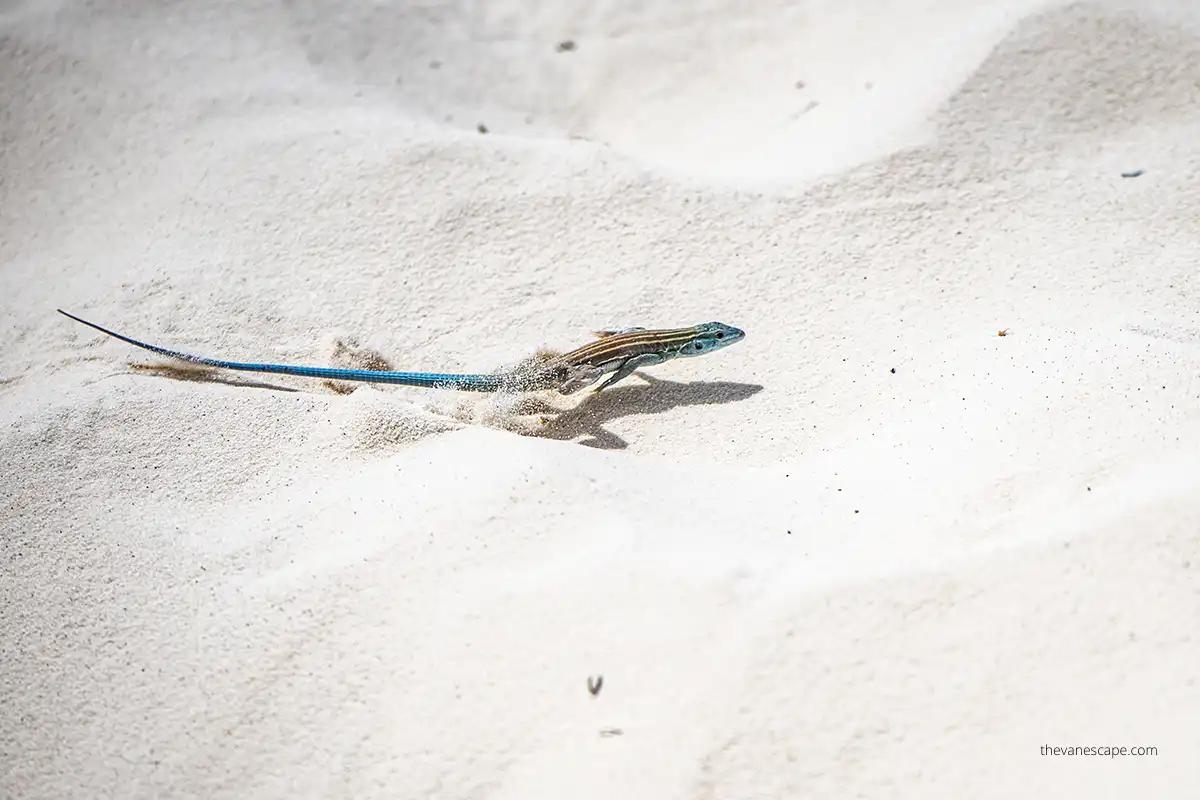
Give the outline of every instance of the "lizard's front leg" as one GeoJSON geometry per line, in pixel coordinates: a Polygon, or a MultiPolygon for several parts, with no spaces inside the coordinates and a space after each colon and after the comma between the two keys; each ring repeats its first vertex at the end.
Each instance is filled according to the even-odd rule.
{"type": "Polygon", "coordinates": [[[667,359],[658,353],[649,353],[626,359],[608,379],[593,391],[598,392],[629,376],[637,369],[662,363],[667,359]]]}

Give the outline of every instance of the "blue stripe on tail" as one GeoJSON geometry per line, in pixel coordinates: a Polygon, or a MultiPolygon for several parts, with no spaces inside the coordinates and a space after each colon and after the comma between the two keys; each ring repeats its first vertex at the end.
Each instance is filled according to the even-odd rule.
{"type": "Polygon", "coordinates": [[[277,374],[345,381],[379,383],[430,388],[440,388],[467,391],[494,392],[504,387],[504,376],[479,374],[454,374],[376,371],[312,367],[262,363],[237,362],[213,359],[168,349],[133,339],[58,309],[59,313],[114,338],[143,349],[165,356],[210,367],[242,371],[277,374]]]}

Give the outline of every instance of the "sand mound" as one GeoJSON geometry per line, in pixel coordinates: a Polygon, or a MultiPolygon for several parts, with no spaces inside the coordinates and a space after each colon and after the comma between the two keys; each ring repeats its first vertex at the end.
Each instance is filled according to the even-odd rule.
{"type": "Polygon", "coordinates": [[[1097,15],[1096,5],[1084,4],[1028,17],[994,49],[972,78],[963,85],[946,109],[949,124],[975,142],[1014,147],[1044,146],[1068,136],[1103,143],[1142,126],[1187,123],[1193,116],[1192,100],[1200,89],[1200,31],[1196,19],[1188,26],[1175,15],[1127,10],[1097,15]]]}

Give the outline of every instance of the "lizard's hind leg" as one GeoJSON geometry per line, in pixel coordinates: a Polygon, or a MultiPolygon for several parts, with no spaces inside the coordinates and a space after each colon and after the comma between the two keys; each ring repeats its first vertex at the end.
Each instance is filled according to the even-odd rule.
{"type": "Polygon", "coordinates": [[[563,395],[571,394],[594,383],[604,375],[605,371],[599,367],[588,365],[581,365],[569,369],[567,377],[558,387],[558,391],[563,395]]]}

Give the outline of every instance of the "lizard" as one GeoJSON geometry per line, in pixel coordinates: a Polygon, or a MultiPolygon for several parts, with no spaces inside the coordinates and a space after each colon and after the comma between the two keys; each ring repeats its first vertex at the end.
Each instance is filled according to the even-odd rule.
{"type": "Polygon", "coordinates": [[[213,368],[354,382],[382,383],[406,386],[482,392],[515,392],[554,389],[566,396],[595,383],[606,375],[611,375],[593,391],[598,392],[631,375],[635,370],[679,358],[700,356],[742,341],[745,331],[716,321],[683,328],[651,330],[638,327],[593,332],[597,340],[563,354],[555,355],[532,367],[491,374],[464,374],[382,371],[313,367],[282,364],[241,362],[204,357],[139,341],[58,309],[66,317],[126,343],[165,356],[213,368]]]}

